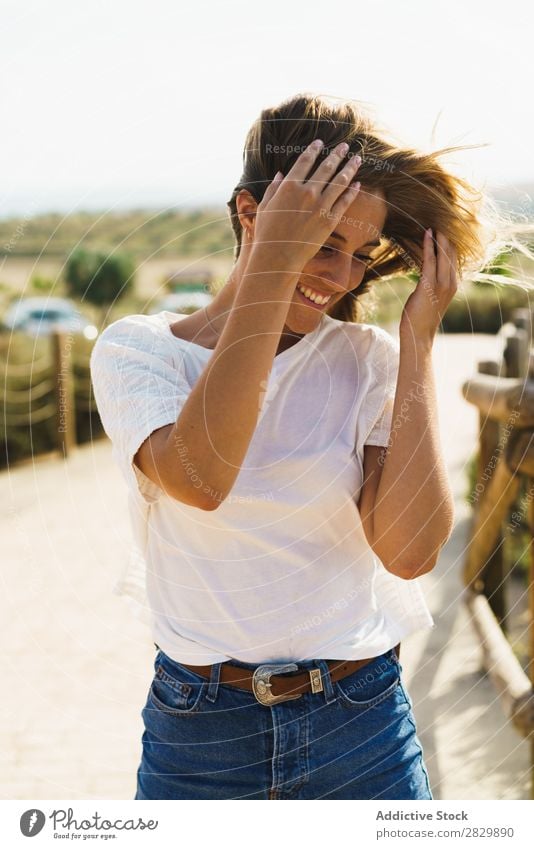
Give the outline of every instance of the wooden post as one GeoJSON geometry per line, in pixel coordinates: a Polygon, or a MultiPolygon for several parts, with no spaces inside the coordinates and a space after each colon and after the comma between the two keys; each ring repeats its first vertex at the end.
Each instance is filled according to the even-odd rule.
{"type": "Polygon", "coordinates": [[[500,456],[481,499],[480,504],[474,515],[463,573],[464,585],[489,596],[486,581],[486,571],[487,565],[496,548],[496,541],[501,532],[501,528],[510,508],[515,502],[519,488],[520,474],[511,472],[505,456],[500,456]]]}
{"type": "Polygon", "coordinates": [[[520,328],[526,331],[528,336],[528,346],[531,347],[533,332],[532,324],[534,316],[532,311],[527,307],[521,307],[512,310],[511,319],[512,323],[518,328],[520,328]]]}
{"type": "MultiPolygon", "coordinates": [[[[483,577],[483,591],[495,616],[502,628],[506,631],[506,599],[504,579],[503,542],[502,530],[499,530],[495,543],[494,552],[488,557],[483,577]]],[[[490,419],[484,413],[479,413],[479,448],[478,481],[481,481],[486,469],[488,469],[499,444],[500,432],[500,422],[490,419]]],[[[477,369],[479,373],[498,376],[500,372],[500,362],[487,360],[478,362],[477,369]]]]}
{"type": "Polygon", "coordinates": [[[529,362],[530,343],[528,331],[516,327],[506,338],[506,345],[503,352],[503,356],[506,364],[506,377],[524,377],[528,374],[529,362]]]}
{"type": "Polygon", "coordinates": [[[76,444],[74,395],[71,348],[73,338],[71,334],[54,332],[52,336],[52,351],[55,385],[56,409],[56,426],[57,448],[62,457],[66,457],[72,450],[76,444]]]}

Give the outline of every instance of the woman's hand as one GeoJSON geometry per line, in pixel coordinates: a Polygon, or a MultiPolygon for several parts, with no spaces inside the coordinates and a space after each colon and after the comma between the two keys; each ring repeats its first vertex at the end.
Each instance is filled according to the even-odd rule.
{"type": "Polygon", "coordinates": [[[416,288],[405,302],[400,324],[400,333],[405,334],[412,338],[432,342],[450,302],[457,291],[457,257],[456,250],[443,233],[436,231],[437,257],[430,228],[425,233],[423,240],[423,264],[421,276],[416,288]]]}
{"type": "Polygon", "coordinates": [[[254,231],[253,250],[272,256],[278,270],[299,272],[317,252],[335,228],[339,218],[356,198],[360,184],[352,182],[362,159],[358,156],[351,157],[342,170],[332,179],[334,173],[348,150],[348,145],[339,144],[325,159],[310,176],[310,172],[323,146],[322,142],[315,140],[300,155],[285,177],[279,172],[268,187],[262,200],[257,208],[254,231]]]}

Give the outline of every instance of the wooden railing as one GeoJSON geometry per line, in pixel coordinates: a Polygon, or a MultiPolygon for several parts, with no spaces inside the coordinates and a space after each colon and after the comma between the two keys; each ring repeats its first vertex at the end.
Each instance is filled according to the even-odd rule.
{"type": "Polygon", "coordinates": [[[505,714],[519,733],[531,742],[531,798],[534,798],[534,552],[532,542],[534,527],[534,350],[532,346],[532,321],[534,317],[529,309],[514,310],[513,321],[502,327],[500,335],[504,342],[502,361],[478,362],[478,373],[461,387],[465,399],[478,408],[480,418],[477,482],[471,495],[473,514],[463,573],[466,603],[482,648],[483,664],[499,695],[505,714]],[[529,529],[528,546],[530,559],[527,583],[528,605],[528,664],[520,663],[510,641],[505,589],[515,564],[505,562],[504,543],[515,524],[526,523],[529,529]],[[526,493],[518,503],[520,493],[526,493]]]}
{"type": "MultiPolygon", "coordinates": [[[[4,434],[9,438],[10,433],[27,428],[32,430],[46,421],[53,436],[51,443],[61,456],[67,456],[76,445],[76,411],[83,411],[88,414],[97,410],[91,391],[88,353],[73,352],[76,347],[76,338],[70,333],[54,333],[46,340],[48,349],[38,357],[25,362],[13,362],[17,349],[17,334],[5,338],[0,358],[3,362],[4,379],[0,391],[4,434]]],[[[22,338],[24,350],[31,351],[34,343],[28,344],[28,337],[22,338]]]]}

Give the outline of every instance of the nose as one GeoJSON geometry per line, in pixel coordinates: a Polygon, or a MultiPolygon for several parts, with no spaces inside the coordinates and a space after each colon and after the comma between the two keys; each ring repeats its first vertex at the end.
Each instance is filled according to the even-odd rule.
{"type": "Polygon", "coordinates": [[[358,274],[355,270],[352,256],[339,251],[334,258],[330,258],[328,265],[328,272],[321,276],[323,284],[323,288],[327,285],[331,288],[333,294],[341,294],[355,287],[354,276],[358,274]]]}

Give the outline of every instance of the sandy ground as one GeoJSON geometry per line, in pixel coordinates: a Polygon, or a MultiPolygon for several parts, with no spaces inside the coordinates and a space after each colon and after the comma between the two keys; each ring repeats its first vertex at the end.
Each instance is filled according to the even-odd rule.
{"type": "MultiPolygon", "coordinates": [[[[0,520],[4,550],[0,607],[3,633],[1,663],[4,696],[0,703],[1,729],[0,797],[7,799],[134,799],[135,775],[141,753],[142,709],[152,674],[154,652],[150,631],[131,615],[127,602],[110,591],[123,564],[130,537],[124,487],[107,439],[77,450],[65,463],[49,456],[0,474],[3,502],[10,505],[0,520]]],[[[401,658],[436,799],[529,799],[529,748],[507,723],[489,680],[481,672],[480,653],[461,601],[460,573],[470,515],[464,502],[465,482],[464,465],[476,443],[478,414],[461,396],[460,384],[474,372],[476,361],[499,353],[496,337],[457,335],[437,338],[434,351],[443,445],[457,501],[455,530],[434,571],[421,579],[437,627],[414,635],[403,643],[401,658]]]]}

